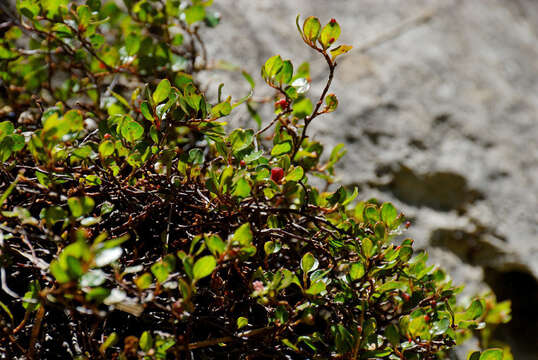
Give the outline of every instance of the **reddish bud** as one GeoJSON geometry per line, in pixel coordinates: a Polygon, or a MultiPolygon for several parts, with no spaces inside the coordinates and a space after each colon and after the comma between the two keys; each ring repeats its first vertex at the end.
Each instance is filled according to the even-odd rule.
{"type": "Polygon", "coordinates": [[[284,172],[282,168],[278,167],[276,167],[271,169],[271,180],[272,180],[277,183],[281,183],[280,182],[284,176],[284,172]]]}
{"type": "Polygon", "coordinates": [[[333,17],[330,21],[330,24],[335,24],[336,22],[336,21],[333,17]]]}
{"type": "Polygon", "coordinates": [[[411,226],[411,222],[410,221],[406,221],[405,223],[405,227],[408,228],[411,226]]]}
{"type": "Polygon", "coordinates": [[[397,251],[401,249],[401,246],[399,245],[394,249],[397,251]]]}
{"type": "Polygon", "coordinates": [[[402,292],[401,295],[402,299],[406,302],[410,300],[410,295],[404,292],[402,292]]]}
{"type": "Polygon", "coordinates": [[[240,166],[243,167],[247,164],[246,163],[245,160],[240,160],[240,166]]]}
{"type": "Polygon", "coordinates": [[[99,68],[102,69],[106,69],[106,65],[102,62],[99,63],[99,68]]]}
{"type": "Polygon", "coordinates": [[[430,305],[433,307],[437,306],[436,305],[436,300],[432,299],[430,302],[430,305]]]}
{"type": "Polygon", "coordinates": [[[428,322],[430,321],[430,316],[429,315],[425,315],[424,318],[425,321],[428,322]]]}
{"type": "Polygon", "coordinates": [[[330,38],[329,43],[331,44],[335,42],[335,38],[330,38]]]}
{"type": "Polygon", "coordinates": [[[106,135],[105,133],[103,137],[105,137],[103,138],[107,140],[111,138],[111,135],[109,133],[106,133],[106,135]]]}

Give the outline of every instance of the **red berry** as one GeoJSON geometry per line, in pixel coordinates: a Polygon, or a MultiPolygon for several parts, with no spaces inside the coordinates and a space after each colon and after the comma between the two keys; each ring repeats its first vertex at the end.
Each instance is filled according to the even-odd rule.
{"type": "Polygon", "coordinates": [[[401,295],[401,296],[405,302],[409,301],[410,297],[410,295],[404,292],[401,295]]]}
{"type": "Polygon", "coordinates": [[[281,183],[280,182],[284,176],[284,172],[282,168],[278,167],[276,167],[271,169],[271,180],[272,180],[277,183],[281,183]]]}
{"type": "Polygon", "coordinates": [[[425,321],[428,322],[430,321],[430,316],[429,315],[425,315],[424,318],[425,321]]]}
{"type": "Polygon", "coordinates": [[[275,102],[275,108],[281,108],[283,109],[287,107],[288,105],[288,104],[287,100],[283,98],[275,102]]]}
{"type": "Polygon", "coordinates": [[[247,164],[246,163],[245,160],[240,160],[240,166],[243,167],[247,164]]]}
{"type": "Polygon", "coordinates": [[[99,63],[99,68],[102,69],[106,69],[106,65],[102,62],[99,63]]]}
{"type": "Polygon", "coordinates": [[[105,133],[107,134],[104,134],[104,139],[108,140],[109,138],[110,140],[111,136],[109,133],[105,133]]]}

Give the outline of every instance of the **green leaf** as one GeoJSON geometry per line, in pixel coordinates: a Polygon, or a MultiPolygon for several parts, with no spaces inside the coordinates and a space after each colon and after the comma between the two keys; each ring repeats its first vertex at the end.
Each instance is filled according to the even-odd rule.
{"type": "Polygon", "coordinates": [[[375,253],[375,248],[373,243],[368,237],[364,237],[362,240],[362,250],[365,257],[368,258],[372,257],[375,253]]]}
{"type": "Polygon", "coordinates": [[[105,38],[103,35],[99,34],[92,34],[89,38],[91,44],[95,49],[99,49],[105,42],[105,38]]]}
{"type": "Polygon", "coordinates": [[[321,280],[318,281],[313,283],[305,292],[307,294],[312,295],[316,295],[322,292],[326,289],[326,284],[321,280]]]}
{"type": "Polygon", "coordinates": [[[140,110],[142,114],[148,121],[152,122],[154,121],[154,117],[152,115],[151,107],[149,103],[146,101],[144,101],[140,106],[140,110]]]}
{"type": "Polygon", "coordinates": [[[283,62],[281,67],[278,72],[274,75],[274,82],[278,83],[281,86],[290,82],[293,76],[293,66],[291,62],[292,61],[287,60],[283,62]]]}
{"type": "Polygon", "coordinates": [[[151,286],[153,278],[152,278],[151,274],[147,272],[136,278],[135,279],[134,281],[137,286],[140,290],[143,290],[151,286]]]}
{"type": "Polygon", "coordinates": [[[379,293],[381,293],[392,290],[397,289],[402,289],[406,287],[406,283],[401,281],[388,281],[383,284],[376,289],[379,293]]]}
{"type": "Polygon", "coordinates": [[[113,142],[109,140],[104,140],[99,146],[98,151],[102,158],[105,158],[113,154],[115,149],[115,146],[113,142]]]}
{"type": "Polygon", "coordinates": [[[193,270],[193,274],[194,280],[198,280],[204,278],[212,273],[216,266],[216,261],[214,257],[210,255],[207,255],[197,260],[194,265],[193,270]]]}
{"type": "Polygon", "coordinates": [[[226,244],[218,235],[214,234],[211,235],[207,236],[206,236],[205,240],[208,248],[212,253],[215,256],[223,254],[226,250],[226,244]]]}
{"type": "Polygon", "coordinates": [[[252,144],[254,137],[254,132],[250,129],[246,130],[240,129],[236,129],[229,135],[228,140],[232,146],[233,153],[243,150],[247,148],[252,144]]]}
{"type": "Polygon", "coordinates": [[[286,176],[285,179],[288,181],[297,181],[301,180],[304,176],[304,171],[302,167],[300,166],[296,166],[298,167],[294,167],[286,176]]]}
{"type": "Polygon", "coordinates": [[[37,15],[39,14],[40,8],[37,1],[33,0],[21,0],[17,2],[17,7],[20,13],[26,17],[32,19],[37,15]]]}
{"type": "Polygon", "coordinates": [[[85,29],[88,25],[91,17],[91,13],[89,7],[86,5],[81,5],[77,7],[77,12],[79,25],[83,26],[85,29]]]}
{"type": "Polygon", "coordinates": [[[328,94],[325,98],[325,105],[326,103],[325,109],[327,112],[331,112],[335,111],[338,105],[338,101],[336,95],[334,94],[328,94]]]}
{"type": "Polygon", "coordinates": [[[80,131],[84,129],[84,121],[81,112],[78,110],[73,110],[75,109],[67,111],[63,117],[64,121],[68,123],[71,131],[80,131]]]}
{"type": "Polygon", "coordinates": [[[400,335],[397,328],[394,324],[390,324],[385,330],[385,336],[387,339],[393,346],[398,347],[400,344],[400,335]]]}
{"type": "Polygon", "coordinates": [[[169,96],[171,89],[171,85],[168,79],[164,79],[159,82],[159,83],[157,87],[152,96],[153,97],[153,101],[157,104],[165,100],[169,96]]]}
{"type": "Polygon", "coordinates": [[[208,27],[213,28],[217,26],[219,24],[220,20],[220,13],[216,11],[207,10],[206,8],[206,14],[204,19],[205,23],[208,27]]]}
{"type": "Polygon", "coordinates": [[[394,223],[398,215],[397,211],[393,205],[389,202],[385,202],[381,207],[381,219],[388,227],[392,229],[394,223]]]}
{"type": "Polygon", "coordinates": [[[480,351],[473,351],[469,353],[467,357],[467,360],[479,360],[480,356],[480,351]]]}
{"type": "MultiPolygon", "coordinates": [[[[37,310],[41,305],[39,301],[39,294],[40,288],[38,280],[32,280],[29,285],[29,290],[25,294],[23,298],[22,306],[27,312],[31,312],[37,310]]],[[[5,310],[10,314],[9,309],[5,310]]]]}
{"type": "Polygon", "coordinates": [[[271,155],[273,156],[277,156],[289,153],[292,149],[292,146],[290,141],[286,141],[279,144],[275,145],[271,151],[271,155]]]}
{"type": "Polygon", "coordinates": [[[352,49],[352,46],[348,45],[341,45],[335,48],[330,51],[332,58],[333,62],[334,61],[336,57],[346,53],[352,49]]]}
{"type": "Polygon", "coordinates": [[[236,322],[237,324],[237,329],[240,329],[248,325],[248,319],[244,317],[238,317],[236,322]]]}
{"type": "Polygon", "coordinates": [[[139,342],[140,349],[145,352],[148,352],[153,346],[153,339],[149,331],[144,331],[141,336],[139,342]]]}
{"type": "Polygon", "coordinates": [[[218,118],[229,115],[232,111],[232,107],[230,103],[230,99],[227,100],[216,105],[211,109],[211,112],[212,118],[218,118]]]}
{"type": "Polygon", "coordinates": [[[101,5],[101,0],[86,0],[86,4],[89,6],[90,10],[94,11],[98,11],[100,9],[101,5]]]}
{"type": "Polygon", "coordinates": [[[94,200],[89,197],[85,196],[83,197],[73,197],[68,199],[68,205],[73,216],[73,217],[77,218],[81,216],[85,215],[91,212],[95,204],[94,200]]]}
{"type": "Polygon", "coordinates": [[[103,343],[99,348],[99,351],[103,354],[105,353],[108,348],[113,346],[118,342],[119,338],[119,337],[116,332],[113,332],[109,334],[109,335],[103,343]]]}
{"type": "Polygon", "coordinates": [[[303,32],[304,36],[310,43],[315,44],[317,40],[320,33],[321,25],[319,19],[313,16],[310,16],[304,21],[303,26],[303,32]]]}
{"type": "Polygon", "coordinates": [[[244,223],[238,228],[236,230],[233,235],[232,239],[234,242],[238,242],[241,246],[249,245],[252,241],[253,236],[250,228],[250,224],[248,223],[244,223]]]}
{"type": "Polygon", "coordinates": [[[325,25],[321,31],[319,41],[325,50],[336,41],[340,35],[341,31],[339,24],[333,18],[329,23],[325,25]]]}
{"type": "Polygon", "coordinates": [[[14,320],[14,319],[12,314],[9,308],[1,301],[0,302],[0,308],[2,308],[8,315],[11,320],[12,324],[14,320]]]}
{"type": "Polygon", "coordinates": [[[379,222],[374,225],[374,232],[375,236],[378,241],[384,241],[385,239],[385,225],[381,222],[379,222]]]}
{"type": "Polygon", "coordinates": [[[271,254],[275,251],[276,247],[274,242],[272,241],[268,241],[264,243],[264,251],[267,256],[271,254]]]}
{"type": "Polygon", "coordinates": [[[242,71],[242,74],[245,79],[246,79],[249,84],[252,90],[253,89],[255,88],[255,82],[250,74],[245,71],[242,71]]]}
{"type": "Polygon", "coordinates": [[[243,160],[247,163],[250,163],[260,159],[263,154],[263,150],[258,150],[260,151],[253,151],[245,156],[244,156],[243,160]]]}
{"type": "Polygon", "coordinates": [[[166,281],[169,275],[169,269],[162,261],[158,261],[151,266],[151,271],[156,278],[160,283],[162,283],[166,281]]]}
{"type": "Polygon", "coordinates": [[[189,163],[193,164],[194,165],[199,165],[203,164],[204,160],[204,156],[202,151],[201,150],[197,148],[192,148],[194,149],[189,150],[189,157],[188,159],[189,163]]]}
{"type": "MultiPolygon", "coordinates": [[[[123,123],[120,130],[121,134],[127,141],[132,142],[133,142],[139,139],[143,136],[144,132],[144,128],[137,122],[132,119],[130,119],[123,123]]],[[[129,118],[131,117],[126,117],[129,118]]]]}
{"type": "Polygon", "coordinates": [[[300,118],[303,118],[311,114],[313,110],[313,106],[311,100],[308,98],[304,97],[292,103],[293,115],[294,115],[300,118]]]}
{"type": "Polygon", "coordinates": [[[308,252],[302,257],[300,266],[303,272],[303,273],[307,273],[311,271],[316,270],[319,264],[318,260],[309,252],[308,252]]]}
{"type": "Polygon", "coordinates": [[[485,309],[483,302],[479,299],[474,299],[476,300],[473,300],[469,307],[466,309],[464,317],[465,320],[474,320],[480,317],[483,313],[485,309]]]}
{"type": "Polygon", "coordinates": [[[66,219],[68,215],[67,212],[60,207],[58,206],[54,206],[44,210],[43,215],[43,216],[46,220],[47,224],[51,226],[55,224],[56,222],[61,221],[66,219]]]}
{"type": "Polygon", "coordinates": [[[11,121],[5,121],[0,123],[0,141],[4,139],[7,136],[12,134],[15,130],[15,129],[11,121]]]}
{"type": "Polygon", "coordinates": [[[65,283],[70,281],[71,279],[69,275],[67,273],[61,266],[58,261],[52,261],[50,264],[49,269],[51,273],[56,279],[59,283],[65,283]]]}
{"type": "Polygon", "coordinates": [[[195,23],[204,19],[206,14],[205,9],[203,6],[199,5],[189,6],[184,12],[186,22],[190,25],[194,24],[195,23]]]}
{"type": "Polygon", "coordinates": [[[235,187],[233,192],[232,195],[235,196],[242,198],[248,197],[251,193],[251,187],[249,183],[245,178],[241,177],[240,177],[235,184],[235,187]]]}
{"type": "Polygon", "coordinates": [[[359,279],[363,277],[365,273],[365,268],[363,263],[361,262],[355,262],[357,263],[352,263],[350,267],[349,274],[352,280],[354,281],[359,279]]]}
{"type": "Polygon", "coordinates": [[[139,50],[140,49],[141,41],[141,37],[137,35],[132,33],[126,36],[125,39],[125,44],[126,50],[129,56],[135,55],[139,50]]]}
{"type": "Polygon", "coordinates": [[[378,222],[380,219],[379,213],[377,207],[374,205],[368,205],[364,210],[364,216],[367,221],[372,224],[378,222]]]}
{"type": "Polygon", "coordinates": [[[492,349],[488,349],[482,352],[480,356],[479,360],[502,360],[503,358],[503,349],[494,348],[492,349]]]}

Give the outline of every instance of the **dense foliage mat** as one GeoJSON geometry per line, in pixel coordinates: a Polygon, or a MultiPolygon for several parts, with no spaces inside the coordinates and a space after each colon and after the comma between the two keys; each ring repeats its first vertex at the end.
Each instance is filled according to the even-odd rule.
{"type": "MultiPolygon", "coordinates": [[[[319,98],[312,101],[309,96],[311,81],[307,62],[297,67],[276,55],[262,66],[261,77],[276,93],[269,99],[253,99],[254,77],[242,72],[252,91],[239,100],[223,96],[227,88],[220,86],[213,100],[202,92],[195,73],[212,70],[242,71],[230,64],[209,61],[199,29],[216,27],[221,19],[209,6],[212,1],[146,0],[102,3],[98,0],[84,2],[19,0],[16,13],[1,4],[0,43],[0,201],[1,211],[0,234],[0,353],[2,358],[155,359],[258,359],[265,358],[312,359],[345,358],[432,359],[445,357],[448,350],[480,328],[487,329],[480,342],[486,347],[493,325],[510,320],[510,303],[497,304],[492,296],[472,300],[465,308],[457,305],[455,296],[462,288],[453,286],[445,271],[428,264],[425,252],[413,253],[413,240],[400,236],[409,224],[391,203],[356,200],[357,191],[334,185],[334,166],[346,151],[339,145],[323,158],[323,145],[307,136],[308,126],[316,119],[335,111],[339,101],[329,90],[339,57],[351,49],[348,45],[337,45],[341,26],[333,19],[323,26],[314,16],[296,24],[301,37],[327,63],[328,73],[319,98]],[[256,129],[225,129],[225,119],[238,106],[245,107],[256,129]],[[262,122],[260,113],[266,103],[274,107],[274,119],[262,122]],[[312,186],[313,178],[326,187],[312,186]]],[[[504,358],[502,349],[471,353],[470,359],[491,360],[504,358]]]]}

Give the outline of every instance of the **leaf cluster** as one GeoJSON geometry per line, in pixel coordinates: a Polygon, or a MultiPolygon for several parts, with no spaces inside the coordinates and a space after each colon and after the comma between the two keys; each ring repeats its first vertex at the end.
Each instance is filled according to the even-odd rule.
{"type": "MultiPolygon", "coordinates": [[[[334,166],[346,152],[340,144],[322,161],[323,145],[308,137],[307,129],[313,120],[336,110],[339,101],[329,90],[339,58],[352,47],[336,44],[342,30],[334,18],[323,27],[317,18],[309,17],[297,28],[304,42],[325,60],[329,71],[319,98],[311,100],[309,64],[297,66],[277,55],[268,59],[261,69],[262,78],[274,91],[274,118],[264,126],[256,109],[260,106],[249,94],[240,99],[222,98],[222,85],[215,100],[207,97],[196,80],[196,72],[210,68],[199,28],[217,26],[220,17],[210,7],[212,1],[191,0],[125,1],[122,8],[114,2],[51,0],[18,0],[17,15],[2,7],[4,37],[0,41],[0,109],[0,184],[1,188],[0,263],[2,273],[0,350],[15,357],[42,358],[60,355],[77,358],[160,359],[192,356],[196,358],[423,359],[441,358],[460,340],[489,323],[500,323],[509,320],[509,305],[487,306],[484,297],[473,300],[466,308],[458,305],[455,297],[462,287],[455,287],[442,269],[428,264],[426,253],[413,251],[413,240],[401,236],[408,224],[391,203],[356,200],[359,191],[334,186],[334,166]],[[246,106],[259,128],[227,130],[225,121],[235,107],[246,106]],[[311,184],[314,176],[327,183],[324,190],[311,184]]],[[[502,359],[502,350],[488,350],[470,355],[472,359],[502,359]]],[[[253,78],[243,71],[246,81],[254,88],[253,78]]]]}

